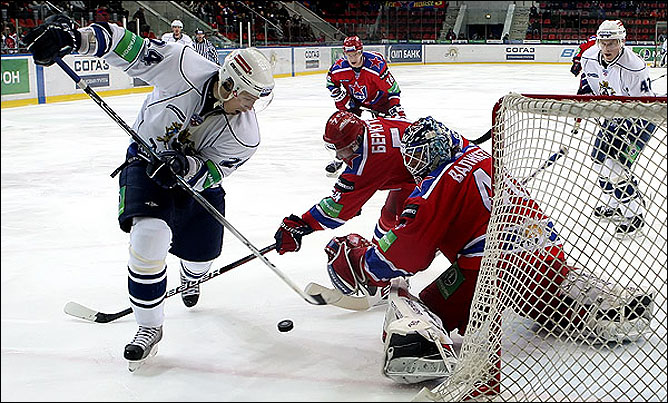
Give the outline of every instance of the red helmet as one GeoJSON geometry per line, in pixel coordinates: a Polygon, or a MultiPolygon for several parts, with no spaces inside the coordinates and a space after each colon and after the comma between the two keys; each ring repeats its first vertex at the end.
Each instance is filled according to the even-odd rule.
{"type": "Polygon", "coordinates": [[[343,51],[345,52],[362,51],[363,47],[363,46],[362,42],[358,36],[352,36],[344,39],[343,44],[343,51]]]}
{"type": "Polygon", "coordinates": [[[365,123],[357,116],[351,112],[347,111],[337,111],[328,119],[323,137],[324,142],[326,143],[327,147],[333,150],[339,150],[349,146],[358,140],[360,136],[364,135],[365,129],[365,123]]]}

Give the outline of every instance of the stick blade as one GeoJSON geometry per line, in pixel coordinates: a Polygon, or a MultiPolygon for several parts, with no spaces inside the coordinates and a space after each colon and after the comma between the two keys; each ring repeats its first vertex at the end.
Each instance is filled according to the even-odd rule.
{"type": "Polygon", "coordinates": [[[98,312],[91,309],[75,302],[68,302],[64,308],[64,312],[69,315],[91,322],[96,322],[98,312]]]}
{"type": "Polygon", "coordinates": [[[351,296],[345,295],[338,290],[326,287],[316,283],[311,282],[305,287],[305,292],[315,298],[321,297],[328,305],[333,305],[345,309],[356,311],[364,311],[369,309],[371,305],[366,297],[351,296]]]}

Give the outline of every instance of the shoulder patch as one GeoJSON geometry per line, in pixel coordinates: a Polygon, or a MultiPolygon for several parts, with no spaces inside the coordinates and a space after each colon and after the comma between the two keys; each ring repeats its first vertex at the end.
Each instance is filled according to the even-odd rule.
{"type": "Polygon", "coordinates": [[[420,205],[414,204],[409,204],[404,207],[403,213],[402,211],[400,218],[401,217],[402,217],[414,219],[416,216],[419,206],[420,205]]]}
{"type": "Polygon", "coordinates": [[[129,63],[135,60],[140,51],[143,44],[143,40],[139,37],[130,31],[126,29],[124,36],[118,44],[113,50],[114,52],[129,63]]]}

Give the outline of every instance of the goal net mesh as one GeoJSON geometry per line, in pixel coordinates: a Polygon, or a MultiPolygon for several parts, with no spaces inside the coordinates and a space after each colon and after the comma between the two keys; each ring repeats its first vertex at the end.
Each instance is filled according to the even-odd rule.
{"type": "Polygon", "coordinates": [[[497,103],[493,115],[493,153],[492,211],[481,269],[458,362],[450,378],[432,390],[424,389],[415,400],[576,401],[666,401],[667,369],[667,197],[667,170],[666,97],[649,99],[508,94],[497,103]],[[557,254],[568,272],[577,272],[585,287],[577,298],[577,292],[563,293],[569,275],[552,273],[544,268],[557,254]],[[605,302],[581,299],[584,294],[601,286],[610,293],[602,295],[605,302]],[[598,217],[594,211],[599,207],[619,205],[611,217],[598,217]],[[637,231],[628,231],[636,217],[637,231]]]}

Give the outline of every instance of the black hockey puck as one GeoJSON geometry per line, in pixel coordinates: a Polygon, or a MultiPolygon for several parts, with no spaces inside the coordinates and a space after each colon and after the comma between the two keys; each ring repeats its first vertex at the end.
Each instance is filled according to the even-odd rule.
{"type": "Polygon", "coordinates": [[[294,328],[294,324],[291,320],[287,319],[279,322],[277,326],[279,331],[282,332],[287,332],[293,329],[294,328]]]}

